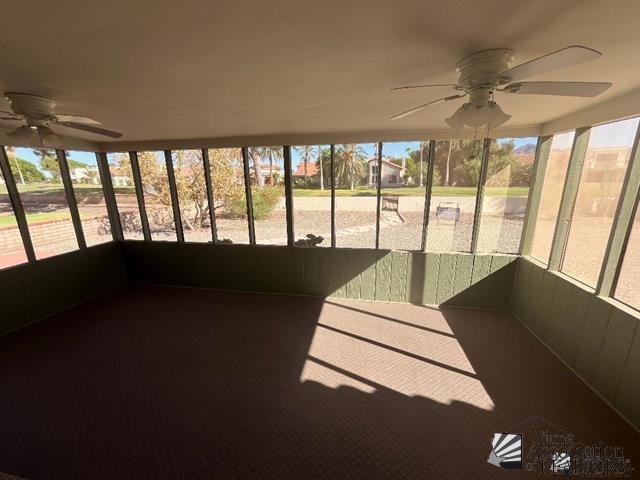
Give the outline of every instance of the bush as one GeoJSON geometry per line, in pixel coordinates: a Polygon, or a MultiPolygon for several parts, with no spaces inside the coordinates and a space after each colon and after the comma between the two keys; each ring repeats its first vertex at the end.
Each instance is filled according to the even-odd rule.
{"type": "Polygon", "coordinates": [[[319,188],[319,175],[314,175],[307,178],[299,177],[294,179],[293,184],[294,188],[301,188],[305,189],[312,188],[319,188]]]}
{"type": "Polygon", "coordinates": [[[244,193],[243,191],[242,194],[236,194],[227,196],[224,206],[226,211],[226,216],[233,218],[242,218],[246,217],[246,203],[244,193]]]}
{"type": "Polygon", "coordinates": [[[253,211],[254,219],[261,220],[269,217],[278,204],[280,197],[282,197],[284,193],[281,188],[265,186],[261,190],[255,189],[252,190],[253,206],[253,211]]]}
{"type": "MultiPolygon", "coordinates": [[[[264,186],[262,189],[252,188],[253,212],[255,220],[261,220],[269,217],[279,203],[279,199],[283,196],[283,192],[281,188],[276,187],[264,186]]],[[[229,199],[228,204],[228,211],[231,216],[236,217],[246,217],[246,204],[244,195],[238,195],[229,199]]]]}

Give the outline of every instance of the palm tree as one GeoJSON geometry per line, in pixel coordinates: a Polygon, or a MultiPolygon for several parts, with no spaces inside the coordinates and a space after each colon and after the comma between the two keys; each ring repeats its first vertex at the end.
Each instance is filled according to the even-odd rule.
{"type": "Polygon", "coordinates": [[[264,179],[261,168],[261,160],[266,157],[269,161],[269,173],[271,185],[274,185],[273,170],[273,164],[274,160],[277,162],[283,159],[282,148],[278,147],[253,147],[249,149],[251,157],[253,161],[254,169],[256,176],[256,181],[259,188],[264,187],[264,179]]]}
{"type": "Polygon", "coordinates": [[[452,148],[452,143],[451,139],[448,143],[448,151],[446,160],[445,173],[444,186],[449,186],[450,170],[450,163],[452,148]]]}
{"type": "Polygon", "coordinates": [[[319,168],[319,172],[320,190],[324,190],[324,185],[323,164],[323,154],[322,149],[319,145],[318,148],[318,156],[319,168]]]}
{"type": "Polygon", "coordinates": [[[252,159],[254,167],[254,171],[256,178],[256,182],[259,189],[262,189],[264,186],[264,179],[262,174],[261,165],[261,160],[263,147],[253,147],[249,149],[249,154],[252,159]]]}
{"type": "MultiPolygon", "coordinates": [[[[419,168],[419,186],[422,187],[423,185],[423,159],[425,146],[425,142],[420,142],[420,147],[419,168]]],[[[431,158],[430,161],[432,161],[431,158]]]]}
{"type": "Polygon", "coordinates": [[[366,176],[366,153],[361,145],[351,144],[346,145],[338,145],[336,149],[335,160],[335,173],[336,183],[343,186],[350,185],[351,190],[355,190],[355,182],[356,178],[362,178],[366,176]]]}
{"type": "Polygon", "coordinates": [[[272,186],[274,185],[273,168],[273,164],[274,158],[278,162],[283,159],[283,152],[282,148],[278,147],[265,147],[267,156],[269,160],[269,167],[270,185],[272,186]]]}
{"type": "Polygon", "coordinates": [[[313,146],[299,146],[294,149],[300,154],[303,164],[305,181],[306,180],[308,181],[309,176],[308,175],[308,163],[311,157],[313,146]]]}

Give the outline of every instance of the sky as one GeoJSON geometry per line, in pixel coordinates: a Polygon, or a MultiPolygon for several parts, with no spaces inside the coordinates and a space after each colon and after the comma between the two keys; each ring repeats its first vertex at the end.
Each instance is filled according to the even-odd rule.
{"type": "MultiPolygon", "coordinates": [[[[67,157],[87,164],[89,165],[96,166],[96,160],[95,153],[91,152],[67,151],[67,157]]],[[[35,154],[31,148],[16,147],[15,149],[17,157],[31,162],[38,165],[38,158],[35,154]]]]}

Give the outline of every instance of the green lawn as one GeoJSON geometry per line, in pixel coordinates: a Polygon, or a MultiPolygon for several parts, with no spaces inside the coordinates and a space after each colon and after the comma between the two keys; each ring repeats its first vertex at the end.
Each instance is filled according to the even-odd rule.
{"type": "MultiPolygon", "coordinates": [[[[70,213],[67,211],[53,211],[55,212],[33,213],[26,215],[28,223],[31,224],[48,221],[68,219],[70,220],[70,213]]],[[[12,226],[16,226],[15,217],[12,215],[4,215],[0,217],[0,227],[12,226]]]]}
{"type": "MultiPolygon", "coordinates": [[[[34,183],[22,185],[18,184],[17,186],[20,193],[29,193],[35,195],[64,194],[64,188],[62,184],[56,183],[46,183],[34,183]]],[[[80,197],[95,195],[102,195],[102,188],[99,186],[88,184],[74,184],[74,190],[79,198],[80,197]]],[[[130,193],[135,195],[135,191],[134,187],[114,187],[115,193],[122,194],[130,193]]],[[[7,190],[5,185],[0,185],[0,194],[6,194],[7,190]]]]}

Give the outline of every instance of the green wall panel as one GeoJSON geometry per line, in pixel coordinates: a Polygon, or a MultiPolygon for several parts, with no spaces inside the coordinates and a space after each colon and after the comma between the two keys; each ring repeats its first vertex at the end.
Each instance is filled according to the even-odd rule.
{"type": "Polygon", "coordinates": [[[577,352],[579,345],[579,339],[578,332],[582,332],[589,304],[590,297],[590,293],[583,289],[573,286],[564,321],[561,323],[562,327],[558,349],[562,356],[570,365],[574,365],[577,352]]]}
{"type": "Polygon", "coordinates": [[[612,307],[606,300],[593,296],[590,300],[585,320],[584,327],[579,335],[579,345],[574,366],[576,370],[587,382],[592,383],[593,374],[595,370],[598,357],[602,346],[612,307]]]}
{"type": "Polygon", "coordinates": [[[474,256],[470,255],[459,255],[456,262],[455,278],[454,283],[454,288],[453,295],[459,295],[470,287],[473,273],[474,256]]]}
{"type": "Polygon", "coordinates": [[[393,252],[390,254],[391,260],[390,297],[390,301],[397,302],[406,302],[407,300],[406,287],[408,275],[408,265],[409,255],[402,252],[393,252]]]}
{"type": "Polygon", "coordinates": [[[451,299],[454,295],[455,276],[458,256],[455,254],[441,254],[440,257],[438,274],[437,279],[437,285],[436,304],[442,304],[451,299]]]}
{"type": "Polygon", "coordinates": [[[636,332],[621,377],[617,394],[614,401],[614,405],[635,425],[640,426],[640,332],[640,328],[636,328],[636,332]]]}
{"type": "Polygon", "coordinates": [[[390,300],[391,284],[392,260],[391,254],[386,254],[376,262],[376,277],[375,300],[380,301],[384,301],[386,302],[390,300]]]}
{"type": "Polygon", "coordinates": [[[526,325],[552,350],[569,365],[596,391],[606,399],[636,426],[640,428],[640,320],[640,313],[609,299],[596,296],[593,292],[579,283],[561,274],[549,272],[535,262],[526,258],[519,258],[510,305],[512,312],[526,325]]]}
{"type": "Polygon", "coordinates": [[[361,254],[362,262],[360,265],[361,271],[360,275],[361,285],[360,298],[363,300],[375,300],[376,284],[376,260],[380,255],[376,252],[370,251],[366,251],[361,254]]]}
{"type": "Polygon", "coordinates": [[[179,285],[252,291],[301,294],[314,296],[398,302],[410,302],[419,304],[495,308],[506,308],[513,277],[515,257],[499,255],[443,254],[363,249],[296,248],[273,246],[224,245],[128,241],[122,244],[123,252],[129,280],[136,283],[179,285]]]}
{"type": "Polygon", "coordinates": [[[630,314],[616,308],[612,308],[607,328],[596,366],[593,379],[593,386],[610,401],[613,401],[615,395],[637,326],[638,320],[630,314]]]}
{"type": "Polygon", "coordinates": [[[82,302],[124,284],[126,276],[119,244],[110,243],[41,260],[34,263],[21,265],[0,271],[0,302],[1,306],[0,331],[1,335],[54,314],[64,309],[82,302]]]}
{"type": "Polygon", "coordinates": [[[549,345],[555,350],[559,349],[561,339],[562,327],[567,322],[566,314],[572,293],[573,287],[570,283],[556,280],[554,290],[551,297],[548,320],[544,333],[544,337],[549,345]]]}
{"type": "Polygon", "coordinates": [[[437,292],[440,264],[440,254],[426,253],[425,258],[424,285],[422,299],[422,303],[428,305],[433,305],[437,304],[437,292]]]}

